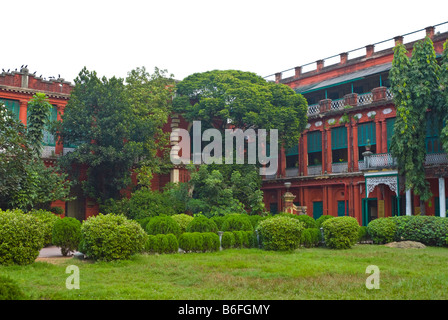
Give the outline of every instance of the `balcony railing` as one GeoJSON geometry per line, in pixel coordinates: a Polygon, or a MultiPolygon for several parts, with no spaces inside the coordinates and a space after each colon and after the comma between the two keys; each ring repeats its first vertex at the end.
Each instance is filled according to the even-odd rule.
{"type": "Polygon", "coordinates": [[[290,168],[286,168],[285,173],[286,177],[297,177],[299,172],[299,171],[297,167],[294,167],[290,168]]]}
{"type": "Polygon", "coordinates": [[[429,153],[426,155],[425,164],[426,165],[431,165],[444,164],[448,163],[448,157],[446,153],[429,153]]]}
{"type": "Polygon", "coordinates": [[[335,100],[332,100],[331,105],[331,110],[342,110],[344,108],[345,104],[345,99],[339,99],[335,100]]]}
{"type": "MultiPolygon", "coordinates": [[[[381,154],[374,154],[365,157],[364,161],[358,161],[359,170],[385,168],[395,167],[397,165],[396,160],[390,153],[385,153],[381,154]]],[[[426,155],[425,164],[426,166],[431,165],[448,164],[448,155],[445,153],[429,153],[426,155]]]]}
{"type": "Polygon", "coordinates": [[[320,108],[319,104],[312,104],[314,105],[309,105],[308,108],[308,115],[310,115],[319,114],[320,110],[320,108]]]}
{"type": "Polygon", "coordinates": [[[372,92],[367,92],[369,93],[358,94],[357,99],[357,105],[360,106],[369,104],[373,102],[373,96],[372,92]]]}
{"type": "Polygon", "coordinates": [[[55,157],[55,146],[43,146],[41,154],[42,159],[43,158],[50,158],[55,157]]]}
{"type": "Polygon", "coordinates": [[[312,176],[317,175],[321,175],[322,173],[322,165],[320,164],[318,165],[311,165],[307,167],[308,175],[312,176]]]}
{"type": "Polygon", "coordinates": [[[343,173],[348,171],[348,163],[346,162],[342,162],[338,163],[333,163],[332,166],[332,173],[343,173]]]}

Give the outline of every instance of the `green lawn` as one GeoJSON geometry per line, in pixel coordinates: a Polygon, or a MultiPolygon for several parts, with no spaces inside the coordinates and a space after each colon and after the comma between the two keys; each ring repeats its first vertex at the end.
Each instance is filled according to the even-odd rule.
{"type": "Polygon", "coordinates": [[[157,255],[138,255],[127,261],[93,263],[72,258],[59,260],[55,263],[37,262],[27,266],[0,266],[0,274],[5,274],[17,281],[31,299],[164,299],[168,300],[191,299],[247,300],[256,299],[374,299],[448,299],[448,274],[447,270],[448,248],[404,249],[397,249],[373,245],[358,245],[349,250],[333,250],[321,248],[301,249],[288,253],[272,252],[255,249],[235,249],[212,253],[157,255]],[[67,276],[66,267],[71,264],[78,265],[80,273],[80,289],[68,290],[65,285],[67,276]],[[368,275],[365,268],[370,265],[377,265],[380,271],[380,289],[367,289],[365,285],[368,275]]]}

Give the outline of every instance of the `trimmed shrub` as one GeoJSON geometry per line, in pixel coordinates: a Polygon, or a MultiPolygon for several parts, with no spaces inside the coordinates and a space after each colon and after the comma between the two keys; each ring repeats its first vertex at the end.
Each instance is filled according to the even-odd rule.
{"type": "Polygon", "coordinates": [[[20,210],[4,211],[0,210],[0,264],[7,265],[15,264],[24,265],[33,263],[38,256],[40,251],[44,245],[44,224],[32,215],[25,214],[20,210]]]}
{"type": "Polygon", "coordinates": [[[324,222],[329,219],[334,218],[334,216],[328,215],[324,215],[320,216],[320,217],[316,219],[316,226],[319,230],[322,226],[323,222],[324,222]]]}
{"type": "Polygon", "coordinates": [[[65,217],[55,222],[52,233],[52,243],[56,246],[60,247],[63,256],[67,256],[68,253],[76,251],[78,248],[81,237],[81,222],[74,218],[70,217],[65,217]]]}
{"type": "Polygon", "coordinates": [[[26,298],[25,294],[15,281],[8,277],[0,275],[0,300],[25,300],[26,298]]]}
{"type": "Polygon", "coordinates": [[[222,231],[222,225],[225,219],[225,216],[212,216],[210,219],[215,222],[216,226],[217,224],[217,229],[218,231],[222,231]]]}
{"type": "Polygon", "coordinates": [[[248,215],[244,214],[230,214],[226,216],[222,225],[222,231],[252,231],[253,227],[248,215]]]}
{"type": "Polygon", "coordinates": [[[146,218],[136,219],[136,220],[141,226],[145,231],[146,229],[146,227],[148,223],[151,219],[153,217],[144,217],[146,218]]]}
{"type": "Polygon", "coordinates": [[[275,216],[275,217],[261,221],[259,225],[258,229],[262,244],[264,249],[269,250],[295,250],[300,244],[300,240],[301,234],[304,229],[303,223],[295,219],[284,216],[275,216]]]}
{"type": "Polygon", "coordinates": [[[312,228],[317,228],[317,224],[315,219],[312,217],[305,214],[301,215],[296,215],[296,219],[297,219],[303,223],[305,228],[305,229],[312,228]]]}
{"type": "Polygon", "coordinates": [[[328,247],[335,249],[346,249],[350,248],[358,241],[359,233],[359,225],[357,220],[352,217],[345,216],[343,217],[336,217],[329,219],[322,223],[322,226],[324,233],[325,242],[328,247]]]}
{"type": "Polygon", "coordinates": [[[185,214],[177,214],[172,216],[173,220],[174,220],[178,223],[180,231],[180,233],[182,233],[186,232],[186,229],[190,222],[194,219],[192,216],[185,214]]]}
{"type": "Polygon", "coordinates": [[[220,243],[218,234],[210,232],[208,233],[203,233],[201,234],[203,239],[203,252],[209,252],[218,251],[220,246],[220,243]]]}
{"type": "Polygon", "coordinates": [[[254,230],[257,228],[259,223],[269,217],[269,216],[251,215],[249,216],[249,220],[250,220],[254,230]]]}
{"type": "Polygon", "coordinates": [[[237,248],[242,248],[243,246],[244,239],[243,236],[243,232],[241,231],[232,231],[232,232],[234,235],[235,240],[234,247],[237,248]]]}
{"type": "Polygon", "coordinates": [[[174,234],[158,234],[156,235],[148,235],[148,239],[145,245],[145,251],[151,253],[156,253],[163,254],[174,253],[178,252],[179,245],[177,238],[174,234]]]}
{"type": "Polygon", "coordinates": [[[359,233],[358,242],[366,241],[371,240],[371,238],[368,232],[368,230],[366,226],[360,226],[359,233]]]}
{"type": "Polygon", "coordinates": [[[81,243],[79,249],[89,257],[96,260],[103,260],[108,261],[120,259],[127,259],[134,254],[142,252],[148,237],[146,233],[137,222],[133,220],[128,220],[125,216],[112,214],[104,215],[100,213],[96,216],[90,217],[82,223],[81,232],[81,243]]]}
{"type": "Polygon", "coordinates": [[[256,232],[252,231],[244,231],[244,232],[246,235],[248,243],[247,244],[247,248],[258,248],[258,243],[257,236],[256,232]]]}
{"type": "Polygon", "coordinates": [[[321,233],[319,229],[315,228],[307,228],[303,230],[301,235],[300,244],[305,247],[309,248],[318,246],[320,241],[321,241],[321,233]]]}
{"type": "Polygon", "coordinates": [[[235,237],[233,233],[231,232],[223,232],[221,239],[221,245],[223,249],[226,249],[233,248],[235,244],[235,237]]]}
{"type": "Polygon", "coordinates": [[[56,215],[53,213],[49,211],[41,210],[33,210],[28,213],[31,214],[35,217],[40,221],[41,221],[43,225],[44,239],[44,246],[51,245],[52,243],[52,233],[54,224],[58,221],[61,220],[61,217],[56,215]]]}
{"type": "Polygon", "coordinates": [[[180,234],[180,228],[178,223],[170,216],[155,216],[157,217],[152,217],[146,225],[146,231],[149,235],[166,234],[173,234],[177,236],[180,234]]]}
{"type": "Polygon", "coordinates": [[[187,232],[182,234],[179,238],[179,247],[186,252],[210,252],[219,250],[219,237],[216,233],[208,232],[193,232],[191,233],[187,232]]]}
{"type": "Polygon", "coordinates": [[[401,216],[392,218],[396,223],[396,232],[394,240],[399,241],[407,240],[412,241],[417,241],[429,246],[441,246],[445,245],[445,239],[448,233],[448,219],[443,217],[427,216],[401,216]]]}
{"type": "Polygon", "coordinates": [[[56,215],[62,215],[64,214],[64,210],[60,207],[51,207],[47,210],[49,211],[56,215]]]}
{"type": "Polygon", "coordinates": [[[218,231],[216,223],[212,220],[202,215],[201,215],[194,217],[194,218],[187,227],[186,232],[190,233],[199,232],[212,232],[216,233],[218,231]]]}
{"type": "Polygon", "coordinates": [[[395,220],[391,218],[380,218],[373,220],[369,223],[367,227],[367,231],[370,236],[372,240],[375,244],[383,244],[388,243],[393,241],[397,230],[397,225],[395,220]]]}

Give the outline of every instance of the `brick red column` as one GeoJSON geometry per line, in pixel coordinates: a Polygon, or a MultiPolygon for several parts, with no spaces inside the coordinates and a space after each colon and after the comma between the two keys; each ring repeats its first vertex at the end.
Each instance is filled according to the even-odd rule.
{"type": "Polygon", "coordinates": [[[331,130],[329,129],[326,130],[327,139],[327,143],[326,147],[327,153],[326,162],[327,160],[326,167],[327,173],[331,173],[332,171],[332,158],[331,139],[331,130]]]}
{"type": "MultiPolygon", "coordinates": [[[[308,160],[307,141],[307,133],[305,133],[302,135],[302,139],[303,153],[301,157],[303,166],[303,175],[306,176],[308,175],[308,167],[307,169],[308,164],[308,160]]],[[[299,156],[300,158],[300,153],[299,156]]]]}
{"type": "Polygon", "coordinates": [[[379,120],[375,120],[376,130],[376,139],[377,153],[383,153],[381,133],[381,124],[379,120]]]}
{"type": "Polygon", "coordinates": [[[353,160],[354,164],[353,169],[354,172],[358,172],[359,171],[359,167],[358,163],[359,159],[358,140],[358,125],[356,122],[352,124],[352,134],[353,140],[352,138],[353,160]]]}
{"type": "Polygon", "coordinates": [[[28,101],[26,100],[20,100],[19,103],[20,103],[19,116],[20,121],[26,126],[27,124],[27,105],[28,101]]]}

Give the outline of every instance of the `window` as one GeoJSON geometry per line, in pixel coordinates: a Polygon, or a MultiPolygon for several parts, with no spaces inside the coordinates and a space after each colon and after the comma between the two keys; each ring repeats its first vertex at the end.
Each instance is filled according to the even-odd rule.
{"type": "Polygon", "coordinates": [[[298,157],[298,143],[297,145],[286,151],[285,150],[286,162],[286,168],[292,168],[297,167],[298,157]]]}
{"type": "Polygon", "coordinates": [[[331,129],[331,135],[332,153],[333,163],[344,162],[348,162],[348,154],[347,133],[347,129],[344,125],[343,127],[338,127],[331,129]]]}
{"type": "Polygon", "coordinates": [[[5,105],[7,109],[13,113],[15,117],[15,119],[19,120],[20,105],[19,101],[15,100],[6,99],[0,98],[0,103],[5,105]]]}
{"type": "Polygon", "coordinates": [[[387,139],[387,151],[390,152],[390,147],[391,141],[394,131],[395,118],[390,118],[386,120],[387,139]]]}
{"type": "Polygon", "coordinates": [[[308,132],[307,137],[308,161],[308,165],[321,165],[322,163],[322,135],[320,131],[318,131],[308,132]]]}
{"type": "Polygon", "coordinates": [[[376,127],[374,122],[366,122],[368,123],[363,123],[359,125],[358,126],[358,145],[359,159],[363,161],[363,157],[362,153],[363,153],[367,150],[366,148],[369,144],[371,148],[370,151],[374,153],[376,152],[376,127]]]}
{"type": "Polygon", "coordinates": [[[439,124],[438,120],[433,113],[427,113],[426,116],[426,136],[425,140],[426,152],[429,153],[436,153],[443,152],[442,149],[439,137],[439,124]]]}

